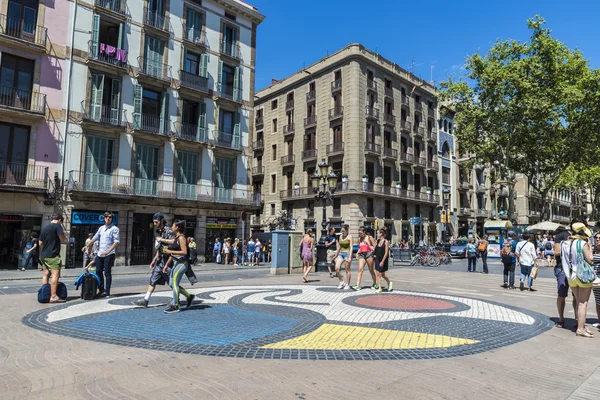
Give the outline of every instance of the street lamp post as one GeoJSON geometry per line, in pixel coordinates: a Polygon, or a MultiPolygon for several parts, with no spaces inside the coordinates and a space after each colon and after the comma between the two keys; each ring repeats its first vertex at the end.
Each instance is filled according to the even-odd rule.
{"type": "Polygon", "coordinates": [[[448,234],[447,230],[448,224],[448,208],[450,196],[450,191],[451,190],[446,187],[444,187],[442,191],[443,195],[444,207],[444,213],[445,217],[444,222],[444,243],[448,243],[448,234]]]}
{"type": "Polygon", "coordinates": [[[327,225],[326,210],[327,200],[332,200],[335,191],[337,186],[337,176],[333,171],[329,171],[329,165],[324,158],[318,165],[318,169],[315,169],[311,177],[313,191],[315,194],[315,201],[322,200],[322,224],[321,237],[317,245],[317,256],[316,271],[327,269],[327,257],[325,243],[327,239],[327,225]]]}

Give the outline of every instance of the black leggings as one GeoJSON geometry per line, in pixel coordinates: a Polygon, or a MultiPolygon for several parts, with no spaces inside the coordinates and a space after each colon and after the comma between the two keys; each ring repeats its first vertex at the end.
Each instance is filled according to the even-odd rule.
{"type": "Polygon", "coordinates": [[[474,254],[473,256],[469,255],[468,258],[468,272],[475,272],[476,270],[476,264],[477,258],[474,254]]]}

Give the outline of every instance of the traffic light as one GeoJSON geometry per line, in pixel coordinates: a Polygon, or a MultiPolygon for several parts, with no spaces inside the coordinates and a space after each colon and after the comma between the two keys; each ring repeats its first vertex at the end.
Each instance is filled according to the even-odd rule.
{"type": "Polygon", "coordinates": [[[441,222],[443,223],[447,223],[449,222],[449,218],[447,218],[447,210],[442,210],[441,222]]]}

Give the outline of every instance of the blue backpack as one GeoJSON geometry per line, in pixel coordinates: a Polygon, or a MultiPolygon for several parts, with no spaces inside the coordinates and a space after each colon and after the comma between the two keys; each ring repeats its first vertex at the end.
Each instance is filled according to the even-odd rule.
{"type": "MultiPolygon", "coordinates": [[[[50,284],[44,284],[38,291],[38,303],[49,303],[51,296],[51,291],[50,284]]],[[[61,282],[58,282],[57,291],[57,295],[61,300],[66,300],[68,296],[67,292],[67,288],[65,284],[61,282]]]]}

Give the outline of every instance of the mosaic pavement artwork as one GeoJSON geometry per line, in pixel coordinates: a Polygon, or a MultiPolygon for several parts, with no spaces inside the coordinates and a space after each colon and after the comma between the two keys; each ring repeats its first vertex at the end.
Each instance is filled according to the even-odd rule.
{"type": "Polygon", "coordinates": [[[534,312],[484,300],[422,292],[400,291],[378,294],[371,290],[345,291],[330,287],[303,285],[273,285],[269,286],[226,286],[189,290],[197,296],[191,307],[176,314],[164,314],[163,309],[171,300],[171,292],[159,292],[154,295],[148,308],[137,308],[130,303],[140,295],[90,301],[77,301],[35,312],[24,317],[23,323],[34,328],[60,335],[126,346],[201,355],[266,359],[386,360],[395,359],[433,359],[477,354],[526,340],[549,329],[553,324],[546,316],[534,312]]]}

